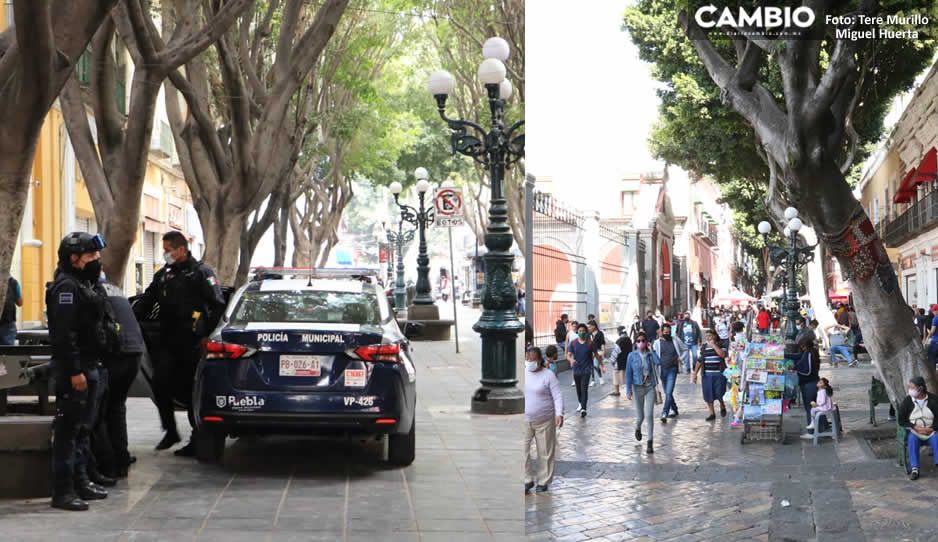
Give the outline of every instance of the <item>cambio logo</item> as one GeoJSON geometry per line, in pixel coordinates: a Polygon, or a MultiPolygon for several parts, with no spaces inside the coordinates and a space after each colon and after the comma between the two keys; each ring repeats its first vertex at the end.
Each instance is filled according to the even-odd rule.
{"type": "Polygon", "coordinates": [[[787,7],[756,7],[750,12],[740,6],[735,13],[730,7],[726,7],[721,10],[712,5],[699,7],[695,13],[695,20],[701,28],[730,27],[742,29],[751,28],[771,29],[781,27],[790,27],[794,26],[802,28],[810,27],[815,20],[815,14],[811,8],[804,6],[795,8],[787,7]],[[714,16],[719,11],[719,17],[714,16]]]}

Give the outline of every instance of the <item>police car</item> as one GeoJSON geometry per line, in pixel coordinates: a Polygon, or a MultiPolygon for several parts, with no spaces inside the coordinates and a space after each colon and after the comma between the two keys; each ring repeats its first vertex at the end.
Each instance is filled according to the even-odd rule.
{"type": "Polygon", "coordinates": [[[193,397],[197,427],[196,438],[197,457],[204,462],[219,462],[223,456],[226,436],[273,434],[386,436],[389,463],[408,466],[415,457],[415,428],[416,376],[407,338],[399,327],[372,270],[264,268],[256,270],[255,278],[232,295],[220,324],[209,339],[197,371],[193,397]]]}

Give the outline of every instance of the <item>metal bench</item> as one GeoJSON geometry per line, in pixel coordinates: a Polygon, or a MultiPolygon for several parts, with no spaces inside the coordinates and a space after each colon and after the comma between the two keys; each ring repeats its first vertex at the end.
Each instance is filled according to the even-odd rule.
{"type": "Polygon", "coordinates": [[[38,398],[40,414],[53,414],[52,410],[49,404],[48,364],[51,359],[51,346],[0,346],[0,415],[7,415],[7,397],[8,391],[25,386],[35,387],[35,392],[38,398]]]}
{"type": "Polygon", "coordinates": [[[870,423],[874,426],[878,426],[875,417],[875,406],[882,404],[890,404],[890,413],[894,412],[894,408],[889,398],[884,385],[885,384],[874,376],[871,379],[871,385],[868,391],[870,418],[870,423]]]}

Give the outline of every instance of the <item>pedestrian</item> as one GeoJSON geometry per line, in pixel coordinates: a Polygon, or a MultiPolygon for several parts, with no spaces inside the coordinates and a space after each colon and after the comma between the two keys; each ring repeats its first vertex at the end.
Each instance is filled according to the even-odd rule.
{"type": "Polygon", "coordinates": [[[682,362],[686,363],[688,356],[688,348],[680,338],[672,335],[671,325],[666,323],[661,327],[661,337],[653,342],[653,350],[659,361],[661,382],[664,389],[663,394],[663,404],[661,416],[661,423],[666,424],[668,417],[678,417],[678,407],[673,395],[674,387],[682,362]]]}
{"type": "Polygon", "coordinates": [[[577,338],[569,343],[566,354],[568,361],[573,368],[574,384],[577,390],[578,406],[577,411],[582,418],[586,418],[588,402],[588,390],[591,374],[593,370],[593,361],[595,357],[595,353],[586,324],[578,324],[577,331],[577,338]]]}
{"type": "Polygon", "coordinates": [[[525,317],[525,324],[524,322],[525,332],[525,348],[533,346],[534,340],[534,332],[533,327],[531,323],[531,319],[525,317]]]}
{"type": "Polygon", "coordinates": [[[757,321],[757,325],[758,333],[763,334],[768,334],[770,329],[771,321],[771,316],[766,308],[762,307],[759,312],[756,319],[757,321]]]}
{"type": "MultiPolygon", "coordinates": [[[[570,343],[577,339],[577,329],[579,325],[578,321],[572,320],[568,322],[568,329],[567,336],[565,344],[564,353],[568,352],[570,347],[570,343]]],[[[575,379],[571,384],[571,386],[576,387],[575,379]]]]}
{"type": "MultiPolygon", "coordinates": [[[[598,375],[598,379],[600,386],[604,385],[603,375],[605,371],[604,360],[605,362],[605,338],[604,333],[599,329],[596,320],[589,320],[587,325],[590,333],[590,337],[595,351],[594,364],[594,374],[598,375]]],[[[596,385],[596,376],[595,375],[589,386],[596,385]]]]}
{"type": "Polygon", "coordinates": [[[838,324],[849,327],[849,316],[846,309],[845,305],[842,303],[838,303],[837,308],[835,315],[836,320],[838,324]]]}
{"type": "Polygon", "coordinates": [[[918,331],[920,337],[924,340],[927,335],[931,318],[927,315],[924,308],[917,309],[917,314],[914,319],[915,325],[918,331]]]}
{"type": "Polygon", "coordinates": [[[927,349],[927,353],[929,364],[938,370],[938,304],[933,304],[931,307],[932,318],[929,330],[924,339],[924,344],[927,349]]]}
{"type": "Polygon", "coordinates": [[[548,368],[556,375],[558,372],[557,362],[558,356],[558,348],[554,345],[548,345],[544,351],[548,368]]]}
{"type": "Polygon", "coordinates": [[[810,422],[806,429],[811,430],[815,429],[813,421],[818,412],[831,413],[834,407],[832,399],[833,391],[827,378],[819,378],[817,385],[817,393],[816,400],[810,403],[810,422]]]}
{"type": "Polygon", "coordinates": [[[104,364],[108,374],[109,383],[97,429],[93,434],[96,441],[102,441],[108,449],[101,453],[95,450],[98,467],[105,476],[116,478],[127,478],[129,466],[137,460],[129,454],[126,418],[126,401],[128,393],[137,376],[145,346],[141,330],[128,300],[121,289],[105,280],[100,285],[104,292],[121,331],[119,353],[106,357],[104,364]]]}
{"type": "Polygon", "coordinates": [[[617,340],[613,349],[611,356],[615,363],[614,386],[615,388],[611,395],[616,396],[620,396],[620,386],[624,385],[625,372],[628,355],[633,349],[633,343],[628,334],[622,333],[617,340]]]}
{"type": "Polygon", "coordinates": [[[556,444],[556,430],[563,426],[563,401],[558,379],[552,371],[543,369],[540,348],[531,348],[529,359],[525,362],[527,372],[524,385],[526,434],[525,441],[525,495],[534,487],[536,493],[546,492],[553,478],[556,444]],[[532,440],[535,446],[533,455],[531,448],[532,440]]]}
{"type": "Polygon", "coordinates": [[[593,314],[588,314],[587,321],[587,322],[596,321],[596,316],[593,314]]]}
{"type": "Polygon", "coordinates": [[[714,402],[719,402],[721,418],[726,416],[726,409],[723,397],[726,391],[726,379],[723,372],[726,367],[725,359],[726,354],[716,333],[708,329],[705,334],[705,340],[706,344],[701,351],[700,360],[695,367],[695,371],[692,377],[692,382],[696,384],[698,375],[702,371],[702,387],[703,397],[709,411],[706,421],[712,421],[716,419],[714,402]]]}
{"type": "Polygon", "coordinates": [[[795,341],[799,345],[803,339],[807,337],[815,344],[817,340],[817,337],[813,329],[808,326],[804,317],[798,316],[795,319],[795,325],[798,330],[795,341]]]}
{"type": "Polygon", "coordinates": [[[676,333],[683,341],[688,348],[688,355],[684,361],[684,369],[687,374],[690,374],[698,359],[699,346],[702,339],[701,329],[697,322],[693,320],[690,311],[684,314],[682,319],[677,323],[676,333]]]}
{"type": "MultiPolygon", "coordinates": [[[[156,353],[154,391],[162,425],[166,433],[156,447],[157,451],[169,449],[181,440],[177,430],[174,412],[174,390],[180,390],[184,397],[189,398],[188,413],[190,426],[195,429],[191,398],[193,381],[200,351],[221,317],[225,302],[214,272],[209,266],[195,259],[189,250],[187,238],[177,230],[162,235],[165,266],[154,275],[153,280],[134,307],[138,319],[151,311],[155,303],[159,302],[160,332],[156,353]]],[[[189,443],[174,453],[179,456],[193,457],[195,453],[194,443],[191,437],[189,443]]]]}
{"type": "Polygon", "coordinates": [[[639,315],[635,314],[633,322],[629,332],[630,340],[634,343],[638,333],[642,332],[642,322],[639,315]]]}
{"type": "Polygon", "coordinates": [[[647,420],[648,436],[646,451],[649,455],[653,453],[654,423],[654,404],[658,402],[659,392],[657,386],[659,379],[659,366],[660,360],[650,347],[648,339],[644,334],[640,334],[635,343],[636,349],[631,352],[627,358],[626,375],[626,392],[628,400],[635,400],[636,426],[634,435],[637,441],[641,441],[643,437],[641,429],[642,423],[647,420]]]}
{"type": "Polygon", "coordinates": [[[0,345],[15,345],[17,333],[16,323],[17,317],[16,308],[23,306],[22,290],[19,283],[14,277],[10,276],[8,280],[7,290],[2,312],[0,315],[0,345]]]}
{"type": "Polygon", "coordinates": [[[728,311],[716,319],[715,328],[716,334],[719,340],[721,348],[722,350],[728,349],[730,337],[730,316],[728,311]]]}
{"type": "Polygon", "coordinates": [[[938,467],[938,396],[928,392],[926,386],[924,378],[919,375],[910,379],[907,390],[909,395],[905,397],[899,407],[898,414],[898,424],[907,429],[906,442],[908,449],[908,458],[911,471],[909,476],[911,480],[919,479],[920,456],[919,447],[925,443],[931,447],[933,457],[938,467]]]}
{"type": "Polygon", "coordinates": [[[87,500],[105,499],[108,492],[90,479],[87,469],[90,454],[89,433],[95,411],[99,382],[99,364],[108,343],[109,331],[114,332],[116,328],[108,328],[105,312],[106,299],[93,288],[101,273],[100,250],[106,246],[102,237],[82,232],[73,232],[63,238],[58,249],[58,263],[53,282],[47,287],[45,299],[48,314],[49,338],[52,348],[52,373],[56,393],[53,450],[53,486],[52,507],[75,511],[88,510],[87,500]]]}
{"type": "Polygon", "coordinates": [[[857,363],[851,354],[851,349],[847,342],[846,334],[851,328],[837,324],[828,327],[827,333],[830,357],[830,365],[835,368],[838,364],[837,355],[839,355],[847,361],[849,367],[856,367],[857,363]]]}
{"type": "Polygon", "coordinates": [[[648,311],[645,318],[641,323],[641,329],[644,333],[647,341],[653,341],[658,338],[658,332],[660,328],[660,325],[654,317],[654,313],[652,311],[648,311]]]}
{"type": "MultiPolygon", "coordinates": [[[[801,353],[800,357],[795,365],[802,394],[802,401],[805,409],[806,417],[806,426],[811,423],[811,403],[817,401],[817,383],[819,379],[820,360],[818,351],[813,341],[808,337],[803,337],[798,346],[801,353]]],[[[812,438],[812,431],[810,430],[803,434],[802,438],[808,439],[812,438]]]]}
{"type": "Polygon", "coordinates": [[[565,313],[560,315],[560,318],[556,321],[554,333],[557,346],[557,348],[563,350],[566,343],[568,331],[567,326],[568,320],[568,315],[565,313]]]}

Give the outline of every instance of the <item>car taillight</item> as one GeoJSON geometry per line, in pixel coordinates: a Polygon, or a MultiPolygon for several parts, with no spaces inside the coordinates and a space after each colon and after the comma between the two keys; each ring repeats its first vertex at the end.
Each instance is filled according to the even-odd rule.
{"type": "Polygon", "coordinates": [[[361,360],[373,362],[400,362],[400,344],[378,344],[374,345],[360,346],[353,351],[361,360]]]}
{"type": "Polygon", "coordinates": [[[231,343],[227,343],[219,341],[210,341],[206,343],[206,359],[237,359],[253,353],[253,350],[245,346],[231,343]]]}

